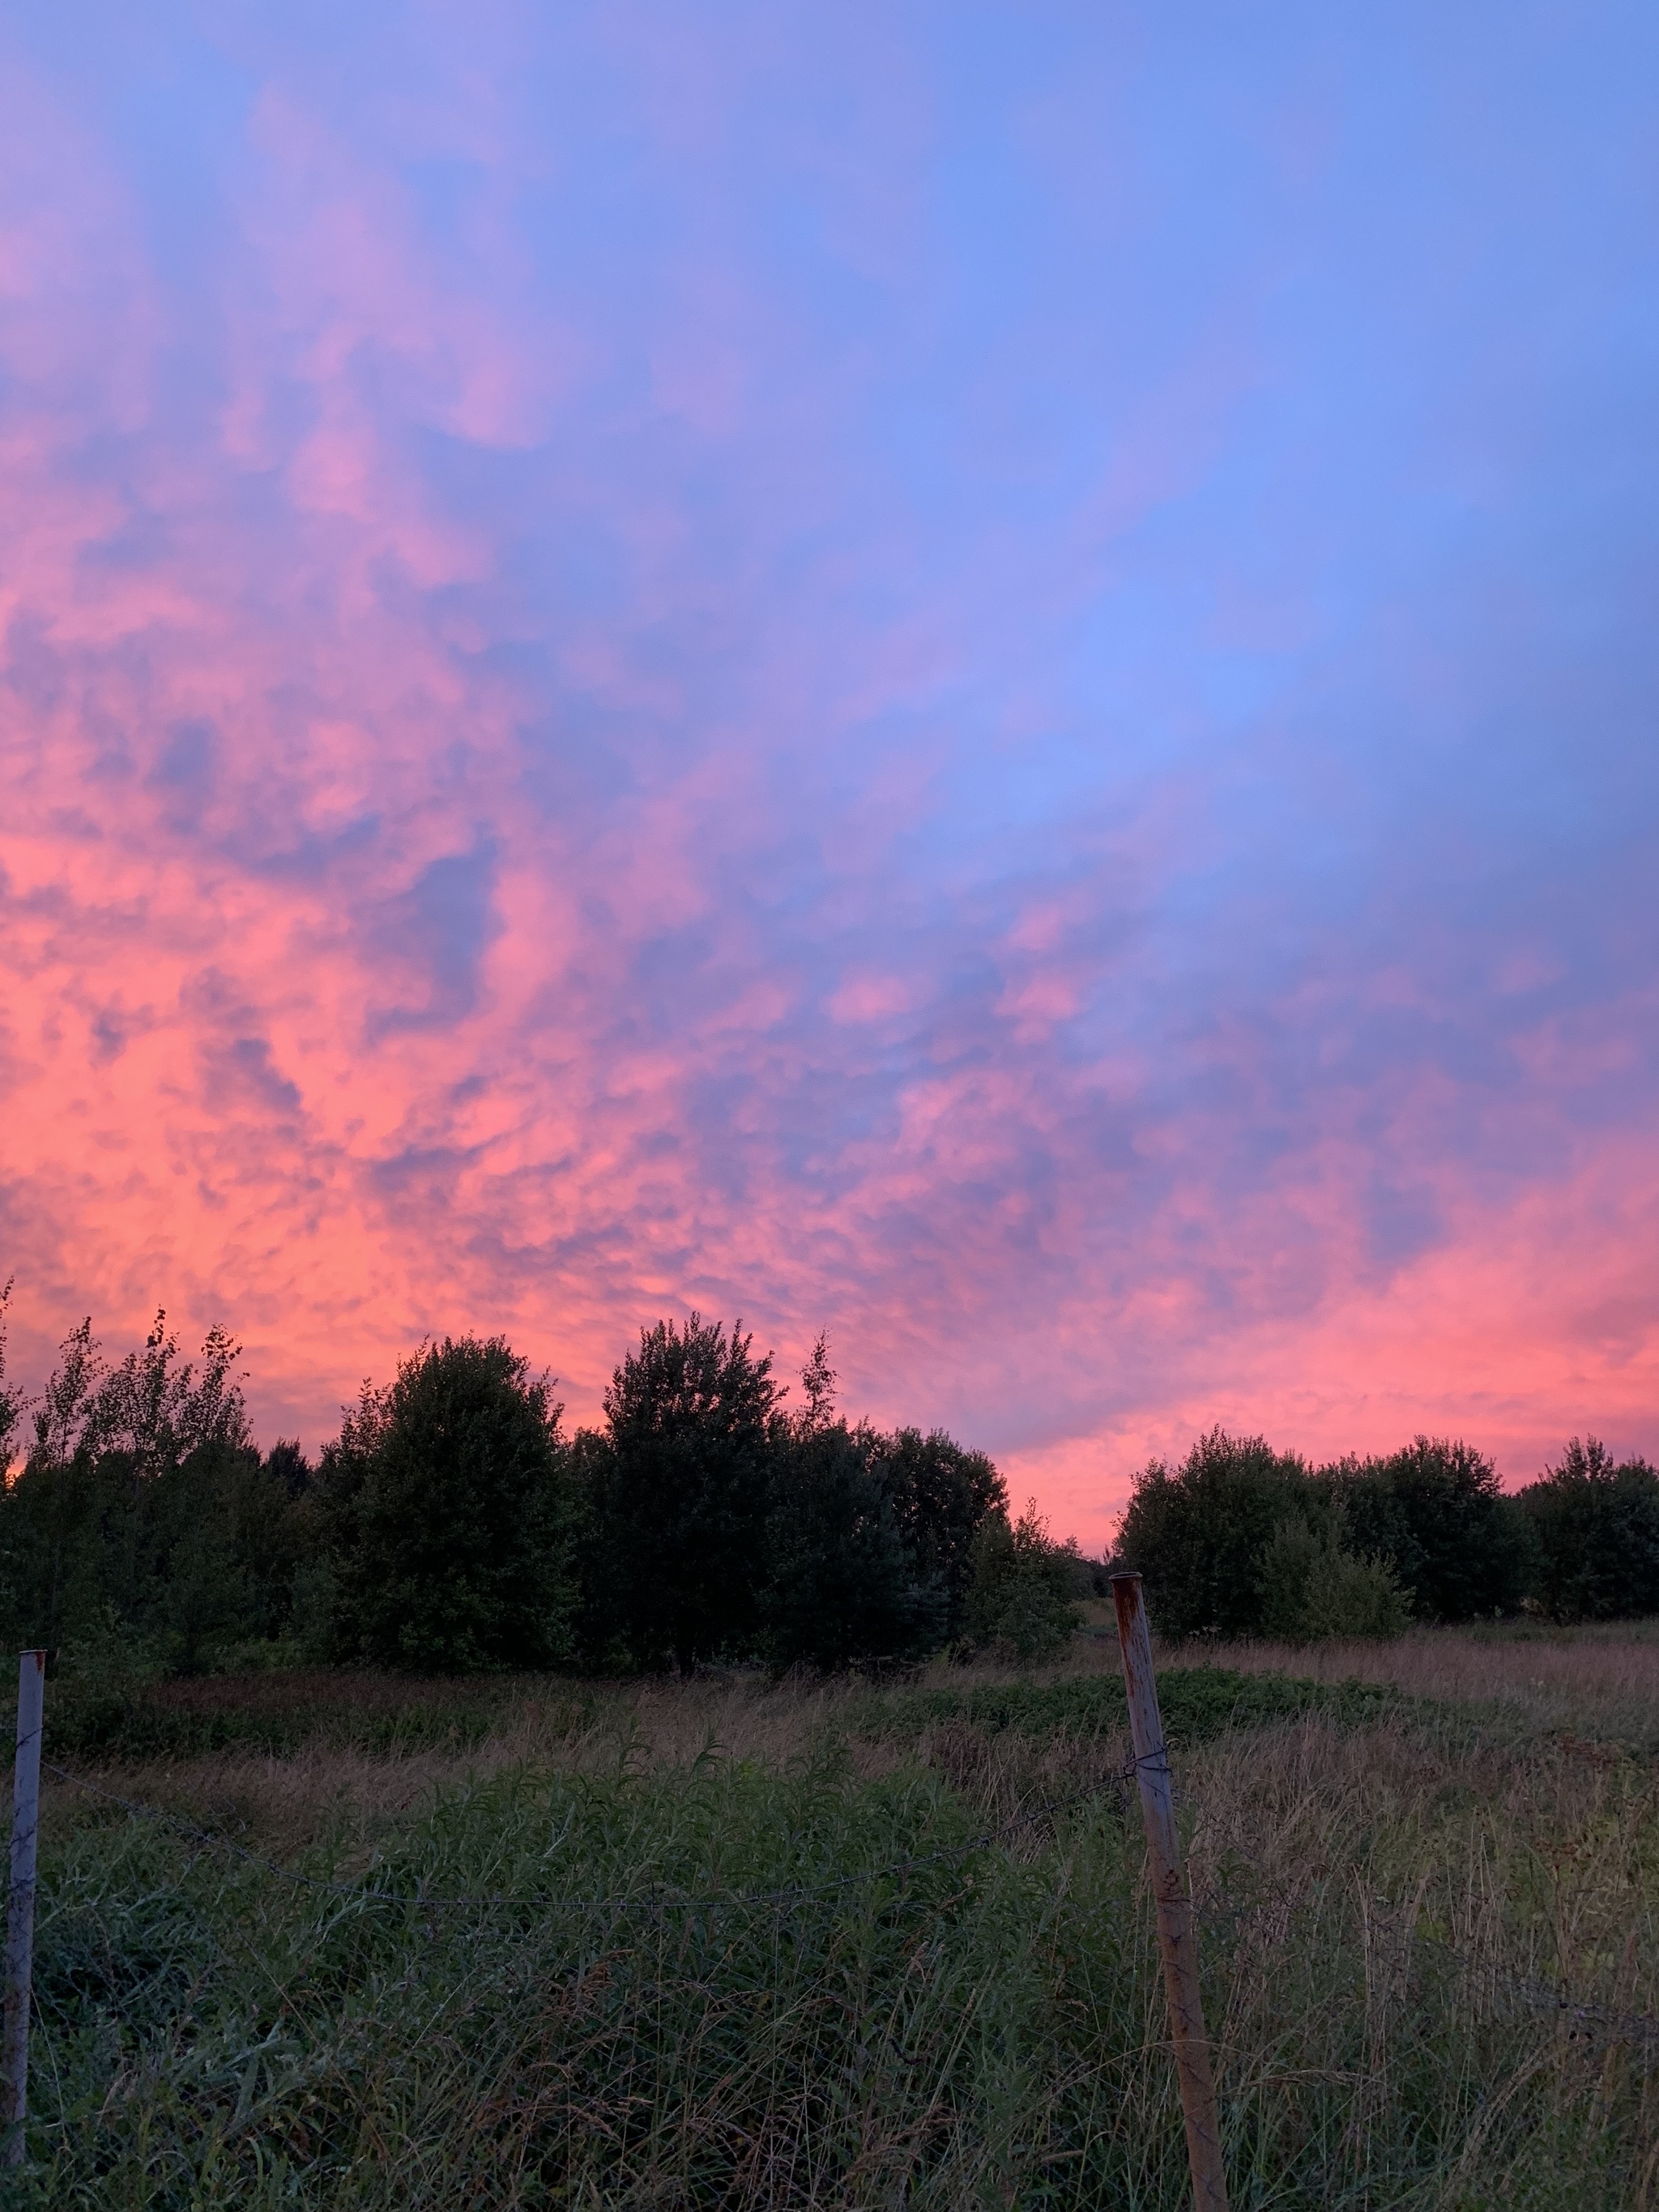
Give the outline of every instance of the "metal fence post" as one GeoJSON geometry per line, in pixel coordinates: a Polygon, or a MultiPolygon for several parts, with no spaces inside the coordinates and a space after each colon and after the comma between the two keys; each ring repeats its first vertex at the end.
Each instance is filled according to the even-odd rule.
{"type": "Polygon", "coordinates": [[[0,2148],[0,2166],[16,2166],[25,2163],[27,2060],[39,1815],[39,1783],[43,1719],[46,1651],[38,1650],[21,1653],[6,1949],[3,2048],[0,2051],[0,2120],[6,2130],[0,2148]]]}
{"type": "Polygon", "coordinates": [[[1117,1619],[1128,1712],[1154,1890],[1159,1942],[1196,2212],[1227,2212],[1228,2203],[1209,2047],[1201,2009],[1194,1913],[1184,1880],[1172,1802],[1170,1775],[1158,1701],[1148,1627],[1139,1573],[1121,1573],[1110,1577],[1117,1619]]]}

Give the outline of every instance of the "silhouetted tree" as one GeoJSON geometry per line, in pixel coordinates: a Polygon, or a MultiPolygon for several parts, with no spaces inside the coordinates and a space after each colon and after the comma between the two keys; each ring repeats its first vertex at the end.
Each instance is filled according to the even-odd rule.
{"type": "Polygon", "coordinates": [[[1538,1540],[1537,1582],[1539,1599],[1550,1616],[1563,1622],[1630,1618],[1659,1613],[1659,1474],[1640,1458],[1615,1464],[1606,1447],[1593,1437],[1583,1443],[1573,1438],[1558,1466],[1518,1493],[1518,1502],[1538,1540]]]}
{"type": "Polygon", "coordinates": [[[793,1424],[797,1431],[809,1432],[833,1422],[839,1376],[829,1362],[827,1332],[820,1331],[800,1376],[805,1402],[793,1424]]]}
{"type": "Polygon", "coordinates": [[[1063,1649],[1079,1624],[1078,1600],[1090,1584],[1089,1567],[1074,1544],[1051,1541],[1033,1498],[1018,1522],[1000,1510],[988,1516],[975,1535],[971,1552],[972,1571],[965,1608],[965,1627],[970,1641],[981,1645],[1000,1645],[1027,1662],[1053,1656],[1063,1649]]]}
{"type": "Polygon", "coordinates": [[[943,1642],[946,1619],[945,1593],[937,1578],[924,1578],[901,1531],[889,1489],[882,1441],[872,1431],[824,1416],[810,1398],[806,1415],[775,1438],[768,1580],[763,1595],[766,1649],[778,1666],[803,1662],[824,1668],[845,1668],[858,1660],[917,1655],[943,1642]]]}
{"type": "Polygon", "coordinates": [[[296,1502],[304,1497],[311,1484],[313,1471],[297,1439],[279,1439],[264,1457],[265,1470],[281,1486],[289,1498],[296,1502]]]}
{"type": "Polygon", "coordinates": [[[1007,1516],[1007,1487],[988,1456],[964,1449],[939,1430],[925,1436],[915,1428],[904,1428],[878,1440],[877,1449],[896,1528],[912,1560],[917,1587],[937,1589],[943,1603],[942,1634],[948,1638],[962,1632],[973,1571],[973,1547],[979,1533],[995,1515],[1007,1516]]]}
{"type": "Polygon", "coordinates": [[[586,1495],[586,1640],[589,1648],[638,1666],[680,1665],[753,1652],[760,1633],[774,1412],[779,1398],[769,1355],[756,1359],[739,1322],[728,1339],[722,1326],[692,1311],[683,1329],[665,1320],[641,1335],[639,1348],[616,1370],[605,1400],[606,1428],[602,1437],[583,1438],[580,1462],[586,1495]]]}
{"type": "Polygon", "coordinates": [[[382,1391],[368,1387],[322,1456],[314,1486],[337,1583],[336,1639],[346,1651],[410,1669],[450,1671],[498,1666],[542,1668],[567,1656],[573,1607],[571,1480],[547,1378],[536,1378],[501,1337],[432,1343],[399,1366],[396,1382],[382,1391]]]}
{"type": "Polygon", "coordinates": [[[0,1290],[0,1485],[10,1474],[14,1448],[12,1440],[20,1429],[24,1407],[21,1395],[6,1381],[7,1328],[8,1310],[13,1285],[9,1279],[0,1290]]]}
{"type": "Polygon", "coordinates": [[[1152,1626],[1164,1635],[1179,1637],[1212,1629],[1233,1636],[1255,1632],[1261,1625],[1261,1595],[1256,1567],[1282,1522],[1298,1517],[1308,1521],[1316,1536],[1329,1534],[1329,1487],[1312,1481],[1304,1461],[1293,1454],[1279,1454],[1261,1437],[1235,1439],[1218,1428],[1196,1441],[1177,1471],[1155,1461],[1137,1478],[1115,1547],[1118,1565],[1144,1575],[1152,1626]]]}
{"type": "Polygon", "coordinates": [[[1351,1551],[1391,1561],[1399,1582],[1413,1592],[1413,1610],[1419,1617],[1449,1622],[1517,1610],[1528,1591],[1533,1567],[1533,1538],[1526,1518],[1514,1499],[1503,1494],[1493,1464],[1464,1442],[1418,1437],[1412,1444],[1386,1457],[1345,1462],[1326,1471],[1343,1508],[1351,1551]]]}
{"type": "Polygon", "coordinates": [[[88,1320],[70,1336],[33,1413],[33,1439],[24,1467],[0,1500],[4,1607],[15,1636],[52,1644],[113,1624],[173,1668],[190,1672],[216,1649],[279,1627],[288,1587],[275,1563],[284,1550],[256,1534],[287,1510],[280,1488],[267,1482],[251,1441],[236,1368],[239,1349],[221,1329],[210,1332],[199,1363],[183,1359],[161,1313],[144,1345],[111,1370],[103,1361],[88,1320]]]}

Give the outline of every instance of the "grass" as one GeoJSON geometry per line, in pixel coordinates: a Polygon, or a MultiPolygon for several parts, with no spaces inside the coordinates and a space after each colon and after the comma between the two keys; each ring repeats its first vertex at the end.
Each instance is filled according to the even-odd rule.
{"type": "MultiPolygon", "coordinates": [[[[433,1686],[361,1676],[270,1676],[120,1692],[120,1711],[50,1691],[48,1757],[337,1888],[313,1887],[58,1786],[47,1802],[32,2084],[33,2166],[7,2202],[86,2208],[607,2207],[1176,2207],[1188,2201],[1136,1807],[1115,1778],[1126,1752],[1121,1695],[1096,1644],[1060,1668],[946,1670],[888,1686],[732,1680],[632,1687],[517,1680],[433,1686]]],[[[1441,1635],[1359,1656],[1235,1650],[1162,1669],[1218,2069],[1234,2204],[1243,2207],[1637,2208],[1659,2196],[1659,2046],[1638,2016],[1659,2013],[1659,1832],[1645,1740],[1613,1728],[1651,1650],[1644,1633],[1541,1649],[1593,1656],[1540,1674],[1536,1642],[1441,1635]]]]}
{"type": "MultiPolygon", "coordinates": [[[[1659,1622],[1617,1623],[1566,1629],[1522,1621],[1460,1629],[1419,1629],[1391,1644],[1337,1643],[1299,1649],[1267,1644],[1231,1646],[1225,1656],[1231,1668],[1275,1673],[1287,1669],[1331,1684],[1359,1680],[1409,1694],[1471,1706],[1487,1722],[1524,1734],[1556,1729],[1600,1741],[1623,1742],[1650,1754],[1659,1751],[1659,1622]]],[[[1196,1655],[1189,1650],[1171,1656],[1189,1663],[1196,1655]]]]}

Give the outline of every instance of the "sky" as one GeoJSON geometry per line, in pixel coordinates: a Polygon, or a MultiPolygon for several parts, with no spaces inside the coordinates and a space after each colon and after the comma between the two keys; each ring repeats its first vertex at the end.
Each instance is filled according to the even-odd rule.
{"type": "Polygon", "coordinates": [[[843,1],[39,7],[0,3],[0,1279],[13,1274],[11,1371],[35,1387],[82,1313],[118,1352],[162,1304],[187,1340],[222,1321],[242,1338],[256,1428],[320,1443],[345,1401],[431,1334],[504,1331],[586,1421],[636,1330],[661,1315],[738,1316],[787,1374],[825,1328],[849,1413],[951,1428],[1085,1542],[1103,1543],[1136,1468],[1218,1422],[1322,1457],[1461,1433],[1523,1481],[1581,1432],[1659,1458],[1659,23],[1644,3],[1125,6],[843,1]]]}

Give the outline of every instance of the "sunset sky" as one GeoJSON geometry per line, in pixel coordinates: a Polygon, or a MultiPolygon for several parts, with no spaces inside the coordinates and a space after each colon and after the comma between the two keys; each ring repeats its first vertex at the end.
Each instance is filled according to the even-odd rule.
{"type": "Polygon", "coordinates": [[[947,1425],[1096,1547],[1139,1464],[1219,1420],[1319,1455],[1462,1432],[1526,1480],[1576,1431],[1659,1458],[1659,25],[1653,6],[863,4],[21,5],[0,6],[0,1272],[15,1275],[10,1366],[32,1388],[82,1313],[120,1351],[163,1304],[188,1340],[221,1320],[243,1338],[257,1430],[320,1442],[356,1389],[433,1331],[506,1331],[584,1420],[639,1325],[692,1307],[744,1322],[792,1370],[825,1328],[849,1412],[947,1425]]]}

